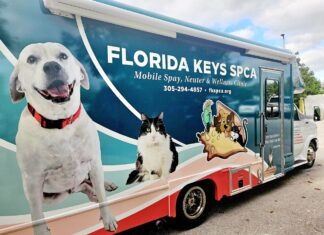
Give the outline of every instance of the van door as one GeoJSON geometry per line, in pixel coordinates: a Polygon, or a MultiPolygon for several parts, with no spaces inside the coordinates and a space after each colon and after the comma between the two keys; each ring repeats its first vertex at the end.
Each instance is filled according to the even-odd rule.
{"type": "Polygon", "coordinates": [[[283,71],[263,68],[261,70],[261,123],[261,154],[264,162],[262,179],[266,181],[283,173],[284,167],[283,140],[284,140],[283,125],[284,116],[283,107],[283,83],[283,71]]]}

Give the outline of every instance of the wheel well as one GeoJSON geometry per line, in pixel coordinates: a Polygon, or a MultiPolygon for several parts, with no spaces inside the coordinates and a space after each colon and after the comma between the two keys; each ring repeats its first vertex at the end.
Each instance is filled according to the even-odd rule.
{"type": "Polygon", "coordinates": [[[317,138],[315,138],[311,140],[310,143],[312,143],[315,147],[315,151],[319,150],[318,149],[318,142],[317,138]]]}
{"type": "Polygon", "coordinates": [[[197,185],[207,189],[208,192],[207,192],[209,200],[213,200],[215,199],[216,191],[216,186],[214,181],[210,179],[202,179],[204,180],[196,181],[194,182],[184,186],[179,192],[175,197],[171,197],[170,204],[170,208],[174,208],[175,210],[172,209],[169,213],[169,216],[172,217],[176,217],[176,210],[180,194],[185,190],[192,186],[197,185]]]}
{"type": "Polygon", "coordinates": [[[199,182],[200,183],[206,187],[211,194],[212,192],[212,198],[215,198],[215,188],[216,188],[215,184],[212,180],[208,179],[206,179],[199,182]]]}
{"type": "Polygon", "coordinates": [[[177,196],[176,200],[173,201],[175,210],[174,209],[174,214],[168,215],[173,218],[170,220],[174,226],[181,229],[186,228],[186,229],[195,227],[201,224],[205,219],[208,213],[210,206],[213,201],[215,197],[215,190],[216,186],[213,180],[209,179],[205,179],[193,182],[187,185],[182,188],[177,196]],[[199,212],[199,216],[194,218],[189,218],[187,213],[184,210],[183,206],[184,198],[191,189],[196,187],[197,191],[197,186],[201,188],[205,191],[206,195],[206,199],[205,204],[202,208],[204,207],[203,212],[199,212]]]}
{"type": "Polygon", "coordinates": [[[198,185],[203,187],[208,190],[209,199],[210,198],[215,198],[216,189],[216,185],[215,185],[214,181],[213,181],[210,179],[206,179],[202,180],[199,181],[195,182],[194,182],[185,186],[181,191],[186,188],[194,185],[198,185]]]}

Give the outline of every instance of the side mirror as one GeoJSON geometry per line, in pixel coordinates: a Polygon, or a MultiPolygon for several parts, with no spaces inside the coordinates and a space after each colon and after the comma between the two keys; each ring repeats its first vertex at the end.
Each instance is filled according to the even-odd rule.
{"type": "Polygon", "coordinates": [[[314,106],[313,120],[316,121],[320,121],[321,119],[321,111],[319,106],[314,106]]]}

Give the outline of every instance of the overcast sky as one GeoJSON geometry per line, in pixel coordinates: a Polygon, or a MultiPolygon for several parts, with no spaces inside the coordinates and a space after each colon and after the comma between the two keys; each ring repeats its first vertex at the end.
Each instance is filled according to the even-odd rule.
{"type": "Polygon", "coordinates": [[[302,61],[314,71],[316,77],[324,83],[324,0],[229,0],[144,0],[117,0],[123,3],[141,8],[199,25],[207,27],[222,32],[233,34],[251,40],[278,47],[282,47],[282,38],[280,35],[284,33],[286,40],[286,48],[294,52],[298,51],[302,61]]]}

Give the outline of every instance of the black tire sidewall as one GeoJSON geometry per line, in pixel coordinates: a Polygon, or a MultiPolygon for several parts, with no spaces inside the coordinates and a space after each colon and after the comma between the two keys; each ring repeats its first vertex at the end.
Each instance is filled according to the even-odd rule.
{"type": "Polygon", "coordinates": [[[176,211],[176,217],[174,222],[173,223],[175,227],[182,229],[188,229],[193,228],[203,223],[205,220],[208,214],[210,207],[211,201],[210,199],[211,195],[209,191],[210,191],[206,186],[195,184],[197,185],[191,185],[186,187],[181,191],[177,200],[176,211]],[[187,217],[184,212],[183,207],[183,203],[185,199],[186,193],[196,187],[199,187],[201,191],[205,194],[206,200],[205,204],[204,209],[200,215],[199,217],[192,219],[187,217]]]}
{"type": "Polygon", "coordinates": [[[315,149],[316,149],[314,144],[312,142],[309,144],[309,148],[310,146],[313,150],[315,154],[315,157],[313,161],[309,162],[308,161],[305,165],[304,164],[305,168],[309,168],[313,167],[314,164],[316,159],[316,153],[315,149]]]}

